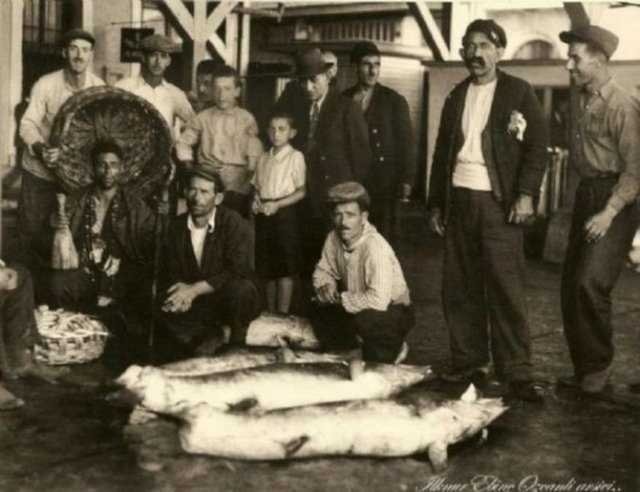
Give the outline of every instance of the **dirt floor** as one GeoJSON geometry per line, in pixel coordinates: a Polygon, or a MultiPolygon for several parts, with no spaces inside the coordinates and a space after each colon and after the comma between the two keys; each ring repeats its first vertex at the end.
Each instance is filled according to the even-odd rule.
{"type": "MultiPolygon", "coordinates": [[[[395,459],[319,459],[280,463],[254,463],[185,455],[179,448],[173,422],[157,422],[143,431],[125,427],[128,410],[106,404],[104,383],[116,370],[101,362],[75,367],[67,383],[53,386],[31,381],[9,382],[8,387],[28,402],[22,409],[0,414],[0,491],[113,491],[117,490],[162,491],[204,490],[237,491],[475,491],[640,491],[640,403],[625,392],[625,384],[640,377],[640,332],[640,275],[626,269],[615,293],[614,310],[616,357],[613,369],[614,394],[602,399],[587,398],[571,390],[555,388],[554,379],[571,371],[560,319],[558,266],[529,261],[528,291],[536,373],[548,390],[545,405],[516,404],[490,428],[488,441],[482,447],[473,441],[452,447],[447,471],[435,476],[426,457],[395,459]]],[[[416,210],[409,210],[403,221],[403,237],[398,249],[418,312],[418,324],[410,335],[411,352],[408,363],[431,364],[437,372],[448,368],[448,340],[439,303],[441,272],[441,244],[428,234],[416,210]]],[[[432,381],[427,387],[454,396],[464,390],[432,381]]]]}

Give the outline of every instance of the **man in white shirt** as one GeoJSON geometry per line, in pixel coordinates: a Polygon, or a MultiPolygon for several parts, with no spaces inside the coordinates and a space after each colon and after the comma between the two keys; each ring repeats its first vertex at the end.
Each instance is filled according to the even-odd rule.
{"type": "Polygon", "coordinates": [[[90,71],[95,41],[93,35],[80,29],[72,29],[63,36],[62,56],[65,61],[64,68],[45,75],[38,80],[32,88],[28,107],[21,120],[18,133],[26,145],[22,159],[22,181],[19,202],[19,234],[22,248],[24,264],[29,267],[34,275],[39,270],[48,266],[50,251],[39,251],[36,247],[38,234],[47,230],[50,211],[55,207],[56,201],[55,195],[57,188],[54,171],[59,154],[59,149],[49,146],[49,139],[53,121],[61,106],[74,94],[88,88],[104,85],[104,82],[90,71]]]}
{"type": "Polygon", "coordinates": [[[398,362],[405,357],[408,349],[404,339],[414,323],[414,314],[407,285],[399,262],[391,246],[368,220],[370,198],[364,187],[356,182],[345,182],[334,186],[328,192],[328,202],[332,208],[334,230],[327,236],[320,259],[313,274],[313,285],[316,296],[316,302],[311,317],[312,325],[324,349],[350,349],[356,346],[358,336],[362,339],[363,356],[365,360],[384,362],[398,362]]]}
{"type": "Polygon", "coordinates": [[[471,75],[453,89],[445,102],[431,172],[428,205],[432,230],[445,238],[445,257],[443,271],[443,307],[450,335],[453,370],[445,379],[458,382],[486,383],[491,358],[498,379],[508,384],[512,395],[520,399],[540,402],[543,398],[542,389],[532,381],[531,345],[527,317],[522,224],[533,217],[533,199],[538,193],[546,165],[548,134],[542,111],[530,83],[497,70],[497,64],[505,49],[507,40],[504,30],[492,20],[478,19],[469,24],[463,37],[462,57],[471,75]]]}
{"type": "Polygon", "coordinates": [[[174,134],[174,138],[178,137],[177,130],[180,126],[193,118],[195,113],[185,93],[181,89],[163,79],[165,72],[171,63],[171,53],[175,52],[176,47],[168,37],[158,34],[154,34],[143,39],[141,43],[143,54],[141,74],[137,76],[127,78],[117,82],[116,87],[129,91],[141,97],[149,102],[159,111],[174,134]]]}

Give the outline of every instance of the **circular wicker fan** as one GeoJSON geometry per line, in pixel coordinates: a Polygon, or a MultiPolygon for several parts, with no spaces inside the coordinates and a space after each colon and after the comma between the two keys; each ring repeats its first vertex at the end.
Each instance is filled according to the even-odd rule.
{"type": "Polygon", "coordinates": [[[121,146],[124,158],[124,168],[120,181],[145,196],[155,189],[162,180],[170,164],[170,155],[172,143],[171,133],[163,117],[151,104],[136,95],[120,89],[104,86],[87,89],[74,95],[65,102],[54,119],[51,136],[51,144],[61,149],[56,173],[63,187],[68,191],[73,191],[90,185],[94,180],[94,172],[91,160],[91,151],[96,141],[103,139],[112,139],[121,146]]]}

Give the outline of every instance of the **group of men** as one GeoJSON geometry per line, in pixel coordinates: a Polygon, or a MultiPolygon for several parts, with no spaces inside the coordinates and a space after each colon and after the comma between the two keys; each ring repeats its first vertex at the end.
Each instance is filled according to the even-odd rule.
{"type": "MultiPolygon", "coordinates": [[[[547,161],[548,129],[534,91],[528,83],[496,68],[508,41],[504,30],[492,20],[476,20],[466,28],[461,53],[470,75],[453,89],[445,101],[433,162],[427,207],[432,230],[445,237],[443,307],[450,335],[453,371],[443,377],[449,381],[488,383],[491,363],[496,377],[507,383],[513,397],[542,402],[543,390],[533,379],[524,282],[523,224],[530,220],[547,161]]],[[[308,314],[325,349],[362,347],[365,359],[392,362],[406,355],[405,336],[414,324],[414,313],[402,268],[392,248],[396,219],[394,201],[411,195],[416,156],[407,101],[395,91],[380,84],[381,53],[373,42],[358,42],[350,54],[359,82],[341,95],[334,84],[336,62],[318,49],[309,49],[298,56],[296,78],[275,104],[277,113],[291,115],[297,130],[292,144],[305,155],[306,193],[300,206],[305,267],[315,293],[308,314]]],[[[242,86],[234,70],[205,63],[198,70],[199,111],[197,117],[186,95],[163,78],[171,61],[172,41],[156,34],[143,41],[142,75],[117,84],[154,104],[175,134],[188,212],[174,219],[162,246],[164,255],[157,315],[165,328],[163,346],[173,357],[215,350],[226,325],[232,342],[243,343],[248,325],[261,312],[262,298],[252,267],[252,224],[247,219],[246,178],[262,148],[254,118],[236,104],[242,86]],[[206,139],[221,132],[229,138],[206,139]]],[[[640,151],[633,139],[640,127],[637,103],[612,80],[606,66],[618,43],[616,35],[593,25],[561,33],[560,38],[569,45],[568,69],[574,82],[583,89],[583,103],[574,150],[581,178],[561,289],[564,325],[576,374],[570,382],[593,394],[606,388],[612,358],[610,297],[638,223],[635,202],[640,186],[640,151]]],[[[53,118],[68,96],[103,82],[88,71],[95,40],[90,33],[74,29],[64,37],[65,68],[37,81],[19,131],[26,144],[20,205],[21,237],[28,267],[38,274],[46,269],[49,240],[41,231],[69,225],[80,254],[80,269],[53,273],[48,282],[52,303],[78,309],[89,300],[101,299],[103,307],[123,298],[144,317],[144,280],[150,277],[149,260],[154,254],[153,232],[158,213],[139,197],[129,195],[118,178],[126,159],[115,141],[98,141],[91,157],[96,179],[91,189],[69,201],[67,214],[55,213],[55,167],[60,152],[48,143],[53,118]]],[[[27,270],[10,270],[17,276],[28,276],[27,270]]]]}

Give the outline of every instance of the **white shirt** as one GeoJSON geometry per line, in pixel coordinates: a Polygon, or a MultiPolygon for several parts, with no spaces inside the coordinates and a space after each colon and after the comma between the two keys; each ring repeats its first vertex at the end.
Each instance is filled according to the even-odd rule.
{"type": "Polygon", "coordinates": [[[32,149],[33,145],[39,142],[48,143],[54,119],[60,108],[73,94],[92,87],[105,85],[103,81],[92,73],[87,71],[84,86],[78,89],[71,86],[66,79],[64,69],[62,69],[42,76],[33,86],[28,107],[21,120],[19,130],[20,136],[28,147],[28,152],[23,153],[23,167],[37,177],[51,181],[55,179],[54,175],[35,155],[32,149]]]}
{"type": "Polygon", "coordinates": [[[497,83],[497,79],[487,84],[469,84],[465,101],[465,106],[462,117],[462,129],[465,140],[457,156],[457,161],[453,178],[453,185],[483,191],[491,191],[491,184],[482,151],[482,134],[487,124],[497,83]]]}
{"type": "Polygon", "coordinates": [[[252,182],[257,191],[260,198],[264,200],[274,200],[283,198],[292,194],[299,188],[305,186],[306,170],[304,155],[299,151],[288,144],[275,154],[273,148],[262,154],[257,164],[255,173],[252,182]]]}
{"type": "Polygon", "coordinates": [[[190,232],[191,243],[198,266],[201,267],[204,246],[207,234],[213,234],[215,227],[215,208],[209,219],[206,227],[198,228],[192,219],[191,214],[188,215],[187,226],[190,232]]]}
{"type": "Polygon", "coordinates": [[[185,123],[195,117],[195,113],[185,93],[176,86],[164,80],[158,86],[153,87],[146,82],[142,75],[139,76],[126,78],[117,82],[116,87],[130,92],[141,97],[146,100],[156,108],[164,118],[172,132],[175,138],[176,132],[175,127],[177,117],[185,123]]]}

